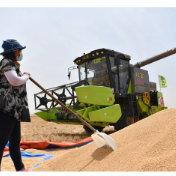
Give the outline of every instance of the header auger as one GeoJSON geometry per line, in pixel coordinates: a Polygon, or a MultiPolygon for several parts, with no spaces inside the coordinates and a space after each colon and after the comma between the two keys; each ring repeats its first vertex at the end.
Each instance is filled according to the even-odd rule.
{"type": "MultiPolygon", "coordinates": [[[[140,68],[146,65],[159,60],[176,53],[176,47],[170,50],[135,64],[134,65],[130,64],[131,57],[129,55],[108,49],[103,48],[92,51],[89,53],[75,59],[74,63],[78,66],[70,67],[68,77],[72,76],[70,70],[74,69],[78,70],[79,81],[72,83],[48,89],[46,90],[48,91],[64,104],[75,112],[88,123],[100,131],[105,127],[109,125],[113,125],[117,131],[131,124],[162,110],[167,108],[164,104],[162,93],[156,90],[156,83],[149,81],[149,76],[148,71],[140,68]]],[[[45,120],[61,123],[81,124],[78,120],[67,111],[64,110],[59,104],[47,97],[47,96],[44,92],[40,92],[34,95],[36,110],[41,110],[35,114],[37,115],[45,120]]],[[[84,125],[85,130],[89,131],[89,129],[84,125]]]]}

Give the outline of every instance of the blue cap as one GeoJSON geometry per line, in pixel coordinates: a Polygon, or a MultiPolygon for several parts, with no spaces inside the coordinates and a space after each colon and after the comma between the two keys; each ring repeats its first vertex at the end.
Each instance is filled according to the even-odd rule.
{"type": "Polygon", "coordinates": [[[26,46],[22,47],[18,42],[18,41],[13,39],[9,39],[5,41],[3,41],[2,47],[4,50],[4,52],[0,53],[1,55],[7,53],[17,50],[21,50],[26,48],[26,46]]]}

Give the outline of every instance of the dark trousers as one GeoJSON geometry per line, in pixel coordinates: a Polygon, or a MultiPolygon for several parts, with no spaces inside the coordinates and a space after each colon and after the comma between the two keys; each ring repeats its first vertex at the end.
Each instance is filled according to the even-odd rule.
{"type": "Polygon", "coordinates": [[[6,114],[1,111],[0,112],[0,166],[2,159],[3,151],[8,141],[9,141],[9,149],[10,155],[15,167],[16,171],[18,171],[24,168],[24,164],[22,162],[20,149],[21,131],[20,121],[18,121],[13,117],[6,114]]]}

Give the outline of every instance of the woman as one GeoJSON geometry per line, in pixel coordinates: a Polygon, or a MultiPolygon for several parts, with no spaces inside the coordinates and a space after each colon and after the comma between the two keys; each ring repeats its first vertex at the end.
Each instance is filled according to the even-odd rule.
{"type": "Polygon", "coordinates": [[[3,151],[8,141],[9,141],[9,150],[11,158],[13,161],[16,171],[29,171],[24,165],[22,162],[20,149],[21,131],[20,123],[22,115],[23,109],[28,109],[28,105],[26,87],[26,81],[30,78],[30,73],[26,72],[22,75],[20,71],[20,65],[18,61],[21,61],[23,57],[22,50],[26,48],[21,46],[16,40],[10,39],[3,42],[2,47],[4,50],[4,52],[0,53],[3,57],[0,63],[0,95],[6,95],[6,106],[0,110],[0,166],[2,158],[3,151]]]}

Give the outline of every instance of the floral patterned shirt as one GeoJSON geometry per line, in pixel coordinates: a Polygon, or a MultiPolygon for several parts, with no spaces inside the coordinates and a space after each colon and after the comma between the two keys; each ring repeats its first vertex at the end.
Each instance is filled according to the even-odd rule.
{"type": "Polygon", "coordinates": [[[5,109],[2,111],[5,113],[16,118],[17,121],[20,121],[20,118],[22,114],[22,109],[28,109],[28,101],[27,97],[26,84],[25,84],[18,86],[12,86],[8,81],[5,75],[4,76],[4,72],[14,70],[16,71],[18,76],[21,76],[21,73],[18,66],[11,60],[6,58],[3,58],[0,63],[0,94],[6,95],[6,103],[5,109]],[[7,96],[6,94],[8,92],[7,96]]]}

